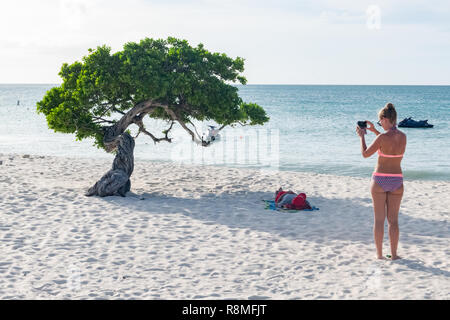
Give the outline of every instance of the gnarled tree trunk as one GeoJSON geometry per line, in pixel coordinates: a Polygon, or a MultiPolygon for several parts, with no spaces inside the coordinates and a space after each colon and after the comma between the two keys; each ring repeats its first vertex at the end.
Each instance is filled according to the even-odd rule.
{"type": "Polygon", "coordinates": [[[124,197],[131,187],[130,177],[134,168],[134,157],[133,153],[135,145],[134,138],[125,131],[130,124],[142,121],[143,116],[153,110],[155,106],[152,106],[152,101],[148,100],[140,103],[127,112],[118,122],[111,126],[104,128],[104,136],[103,140],[106,152],[110,152],[117,151],[112,168],[86,192],[85,196],[98,196],[103,197],[108,196],[119,195],[124,197]]]}
{"type": "Polygon", "coordinates": [[[130,191],[131,186],[130,177],[134,168],[134,157],[133,153],[135,144],[134,138],[132,136],[125,132],[117,138],[117,153],[113,163],[112,169],[111,169],[93,186],[87,191],[86,196],[91,196],[96,195],[101,197],[119,195],[124,197],[127,192],[130,191]]]}
{"type": "MultiPolygon", "coordinates": [[[[104,136],[103,141],[106,152],[112,152],[117,149],[117,153],[113,163],[113,167],[98,181],[86,192],[86,196],[99,196],[103,197],[117,195],[125,196],[131,187],[130,177],[134,168],[134,158],[133,154],[135,143],[134,138],[125,131],[130,124],[136,124],[139,128],[139,133],[142,132],[152,138],[154,142],[166,141],[171,142],[171,138],[167,136],[172,127],[175,120],[191,135],[192,140],[205,146],[208,145],[203,143],[195,135],[180,118],[177,114],[166,105],[150,100],[141,102],[125,113],[121,119],[113,125],[108,127],[104,127],[104,136]],[[143,117],[152,112],[158,107],[163,108],[170,117],[172,122],[168,130],[165,131],[165,137],[157,138],[145,129],[143,122],[143,117]]],[[[222,130],[223,126],[218,130],[222,130]]]]}

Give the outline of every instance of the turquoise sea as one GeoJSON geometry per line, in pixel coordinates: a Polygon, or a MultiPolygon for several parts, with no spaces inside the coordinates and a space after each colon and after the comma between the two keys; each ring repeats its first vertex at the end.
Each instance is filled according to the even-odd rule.
{"type": "MultiPolygon", "coordinates": [[[[420,129],[400,128],[407,136],[407,147],[402,166],[405,179],[434,180],[450,180],[450,86],[298,85],[248,85],[239,87],[240,96],[246,101],[255,102],[264,107],[271,119],[265,126],[227,128],[222,131],[222,138],[206,149],[193,144],[187,134],[180,127],[172,129],[173,144],[163,142],[155,145],[149,137],[142,135],[137,138],[135,153],[136,158],[152,161],[172,161],[223,166],[262,168],[365,177],[370,177],[376,162],[376,154],[368,159],[363,159],[360,153],[359,139],[355,132],[356,121],[363,120],[377,121],[377,111],[390,101],[396,106],[399,121],[406,117],[412,117],[417,120],[427,119],[435,127],[431,129],[420,129]]],[[[0,153],[25,153],[29,154],[82,157],[100,157],[113,158],[113,156],[95,148],[90,140],[76,141],[73,135],[56,133],[48,129],[44,116],[36,114],[35,105],[53,85],[0,85],[0,153]]],[[[159,136],[166,126],[164,121],[146,120],[147,130],[159,136]]],[[[207,133],[207,125],[214,122],[197,123],[200,133],[207,133]]],[[[370,133],[365,137],[368,144],[373,140],[374,135],[370,133]]]]}

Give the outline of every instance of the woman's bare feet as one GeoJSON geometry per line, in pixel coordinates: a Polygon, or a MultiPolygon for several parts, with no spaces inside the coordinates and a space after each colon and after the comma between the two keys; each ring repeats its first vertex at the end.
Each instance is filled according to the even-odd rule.
{"type": "Polygon", "coordinates": [[[381,260],[385,260],[387,259],[383,256],[378,256],[377,259],[381,260]]]}

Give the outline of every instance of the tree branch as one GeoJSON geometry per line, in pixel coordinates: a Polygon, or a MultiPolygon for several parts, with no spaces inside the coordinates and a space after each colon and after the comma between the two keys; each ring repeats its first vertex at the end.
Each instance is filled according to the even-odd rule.
{"type": "Polygon", "coordinates": [[[98,120],[100,121],[95,121],[95,123],[106,123],[104,122],[113,124],[116,122],[109,120],[105,119],[100,117],[92,116],[93,119],[98,120]]]}
{"type": "Polygon", "coordinates": [[[163,105],[150,99],[141,102],[136,105],[131,109],[118,121],[111,126],[104,128],[104,136],[103,140],[106,152],[110,152],[115,150],[119,142],[117,138],[125,131],[130,124],[135,123],[143,118],[146,114],[150,113],[158,107],[168,107],[165,105],[163,105]]]}
{"type": "Polygon", "coordinates": [[[169,137],[167,135],[169,130],[173,127],[171,126],[166,133],[164,138],[157,138],[152,134],[146,130],[142,120],[142,118],[143,117],[139,116],[139,120],[136,120],[134,123],[139,126],[139,131],[135,138],[136,138],[139,136],[140,132],[142,132],[152,138],[155,144],[158,142],[162,141],[166,141],[171,142],[171,138],[167,138],[169,137]]]}
{"type": "Polygon", "coordinates": [[[183,121],[179,119],[175,112],[172,110],[166,105],[167,106],[163,106],[164,110],[171,116],[173,120],[175,120],[191,135],[192,139],[192,141],[196,142],[196,143],[204,145],[204,141],[197,139],[196,139],[195,135],[186,125],[183,121]]]}
{"type": "Polygon", "coordinates": [[[171,123],[170,127],[168,127],[170,128],[164,131],[166,139],[168,136],[168,134],[171,129],[172,129],[173,125],[173,124],[176,122],[172,120],[171,123]]]}
{"type": "Polygon", "coordinates": [[[107,107],[105,111],[99,116],[102,117],[103,117],[106,113],[112,109],[113,110],[123,115],[127,114],[126,113],[120,110],[115,107],[118,103],[122,103],[128,101],[127,99],[123,99],[125,100],[114,101],[111,103],[112,102],[102,103],[97,104],[100,106],[107,107]]]}
{"type": "Polygon", "coordinates": [[[193,125],[191,126],[193,126],[198,138],[201,139],[202,139],[202,136],[200,136],[196,128],[196,126],[192,123],[193,122],[189,120],[189,123],[193,125]]]}
{"type": "Polygon", "coordinates": [[[112,111],[113,110],[123,115],[124,115],[126,114],[122,111],[116,108],[114,104],[112,107],[112,111]]]}

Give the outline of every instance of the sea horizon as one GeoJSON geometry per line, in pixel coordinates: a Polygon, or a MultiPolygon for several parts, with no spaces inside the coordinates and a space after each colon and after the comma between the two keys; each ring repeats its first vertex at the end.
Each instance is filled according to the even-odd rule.
{"type": "MultiPolygon", "coordinates": [[[[223,139],[210,147],[200,149],[189,143],[189,138],[181,128],[173,128],[174,143],[160,143],[156,145],[144,136],[136,140],[135,158],[139,160],[166,161],[246,168],[267,168],[282,171],[294,171],[320,173],[346,176],[369,177],[376,163],[376,155],[364,160],[360,154],[359,139],[354,131],[358,120],[370,120],[375,124],[377,111],[387,102],[393,102],[399,114],[398,121],[411,116],[417,120],[427,119],[436,127],[432,129],[420,129],[400,128],[407,134],[408,144],[402,166],[405,179],[434,180],[450,181],[450,167],[447,162],[450,152],[444,147],[450,143],[450,86],[438,85],[308,85],[248,84],[238,86],[240,95],[244,101],[259,103],[267,112],[271,120],[263,126],[227,128],[223,131],[223,136],[229,135],[229,142],[239,134],[247,142],[238,147],[233,147],[223,139]],[[250,159],[248,155],[251,139],[263,133],[278,144],[279,151],[270,162],[261,158],[266,152],[265,146],[259,145],[258,159],[250,159]],[[422,147],[423,140],[427,142],[428,150],[422,147]],[[185,150],[181,150],[180,146],[190,146],[185,150]],[[240,159],[242,154],[247,155],[244,160],[240,159]]],[[[48,129],[45,117],[35,112],[35,106],[48,89],[59,84],[0,84],[0,119],[5,125],[0,128],[0,152],[5,152],[59,156],[76,156],[80,154],[90,157],[111,157],[107,153],[92,146],[93,140],[75,141],[74,135],[58,133],[48,129]],[[27,112],[15,115],[18,102],[27,112]]],[[[157,133],[165,129],[164,121],[153,120],[148,124],[157,133]]],[[[203,133],[207,132],[207,124],[214,125],[213,121],[195,122],[203,133]]],[[[366,138],[369,145],[374,138],[370,133],[366,138]]]]}

